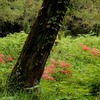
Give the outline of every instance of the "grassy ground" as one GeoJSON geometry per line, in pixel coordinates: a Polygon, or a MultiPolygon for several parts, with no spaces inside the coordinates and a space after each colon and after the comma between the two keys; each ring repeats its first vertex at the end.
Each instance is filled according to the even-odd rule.
{"type": "Polygon", "coordinates": [[[10,35],[5,38],[0,38],[0,86],[0,100],[100,100],[100,37],[92,36],[82,36],[74,38],[70,36],[69,36],[65,38],[64,37],[59,41],[58,45],[55,45],[52,50],[51,53],[50,57],[48,59],[45,70],[42,77],[40,85],[36,86],[40,89],[35,93],[31,91],[27,93],[21,91],[13,95],[7,92],[5,86],[6,80],[13,67],[15,64],[20,53],[25,40],[27,36],[27,35],[22,32],[20,34],[16,34],[10,35]]]}

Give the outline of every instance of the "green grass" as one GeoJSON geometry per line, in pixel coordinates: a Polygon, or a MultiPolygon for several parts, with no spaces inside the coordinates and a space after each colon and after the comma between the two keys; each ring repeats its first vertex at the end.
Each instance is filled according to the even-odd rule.
{"type": "Polygon", "coordinates": [[[43,79],[42,78],[39,86],[36,86],[40,89],[36,92],[33,92],[32,90],[29,92],[28,93],[20,91],[20,92],[13,94],[13,95],[7,92],[6,93],[6,88],[4,87],[8,76],[12,69],[12,68],[15,64],[20,53],[27,35],[22,32],[23,33],[17,34],[11,34],[5,38],[0,38],[0,54],[5,54],[5,60],[8,55],[12,56],[14,60],[11,62],[4,63],[0,64],[0,100],[100,100],[100,56],[96,55],[91,55],[91,52],[82,50],[80,46],[81,43],[86,45],[91,48],[95,48],[100,51],[100,37],[92,36],[91,37],[87,35],[74,38],[70,37],[72,36],[65,37],[67,38],[62,37],[62,38],[57,46],[55,45],[52,50],[50,56],[48,59],[46,66],[48,66],[52,63],[51,62],[49,58],[52,58],[55,59],[56,63],[56,67],[55,72],[50,76],[54,77],[55,81],[52,81],[43,79]],[[59,60],[69,64],[71,65],[68,69],[71,73],[69,76],[67,75],[62,74],[60,71],[61,69],[59,64],[59,60]]]}

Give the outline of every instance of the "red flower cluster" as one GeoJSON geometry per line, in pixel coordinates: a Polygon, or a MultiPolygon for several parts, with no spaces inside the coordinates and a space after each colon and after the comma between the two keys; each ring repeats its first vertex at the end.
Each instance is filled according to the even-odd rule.
{"type": "Polygon", "coordinates": [[[63,73],[65,75],[70,75],[71,73],[71,71],[67,68],[71,66],[70,65],[69,63],[65,63],[64,61],[59,61],[58,63],[61,68],[62,66],[61,73],[63,73]]]}
{"type": "Polygon", "coordinates": [[[49,75],[44,73],[42,76],[42,78],[46,79],[47,80],[56,80],[51,76],[49,75]]]}
{"type": "Polygon", "coordinates": [[[51,58],[50,57],[50,61],[53,62],[51,63],[55,65],[56,63],[55,59],[51,58]]]}
{"type": "Polygon", "coordinates": [[[61,73],[66,74],[64,75],[71,74],[71,71],[67,69],[66,70],[62,69],[64,70],[61,70],[61,73]]]}
{"type": "Polygon", "coordinates": [[[87,46],[83,44],[80,44],[81,49],[85,51],[87,51],[91,49],[87,46]]]}
{"type": "Polygon", "coordinates": [[[68,63],[62,62],[64,61],[58,61],[59,66],[64,68],[65,67],[70,67],[70,64],[68,63]]]}
{"type": "Polygon", "coordinates": [[[95,56],[99,56],[100,58],[100,51],[95,48],[91,48],[90,53],[95,56]]]}
{"type": "Polygon", "coordinates": [[[11,62],[13,61],[13,58],[10,56],[9,56],[6,58],[4,54],[0,54],[0,63],[11,62]]]}
{"type": "MultiPolygon", "coordinates": [[[[50,57],[51,64],[52,65],[50,65],[44,69],[44,71],[42,77],[43,78],[47,80],[56,80],[51,76],[50,76],[53,72],[54,74],[54,70],[56,67],[56,63],[55,59],[51,58],[50,57]]],[[[61,73],[62,73],[66,75],[71,74],[70,70],[66,69],[71,66],[69,65],[71,64],[66,63],[62,61],[58,61],[58,65],[63,69],[61,69],[61,73]]]]}
{"type": "Polygon", "coordinates": [[[43,78],[47,80],[56,80],[51,76],[49,75],[53,73],[56,66],[56,61],[52,58],[50,58],[51,64],[52,65],[50,65],[44,69],[44,71],[42,77],[43,78]]]}
{"type": "Polygon", "coordinates": [[[2,54],[0,54],[0,63],[4,63],[5,62],[4,59],[4,55],[2,54]]]}
{"type": "Polygon", "coordinates": [[[91,54],[91,55],[100,57],[100,50],[98,50],[95,48],[91,48],[83,44],[80,44],[81,49],[85,51],[89,51],[91,54]]]}
{"type": "Polygon", "coordinates": [[[53,64],[51,64],[51,65],[45,68],[44,71],[45,74],[52,73],[54,72],[54,68],[57,67],[53,64]]]}
{"type": "Polygon", "coordinates": [[[13,60],[14,59],[10,56],[8,56],[7,59],[9,62],[12,62],[13,60]]]}

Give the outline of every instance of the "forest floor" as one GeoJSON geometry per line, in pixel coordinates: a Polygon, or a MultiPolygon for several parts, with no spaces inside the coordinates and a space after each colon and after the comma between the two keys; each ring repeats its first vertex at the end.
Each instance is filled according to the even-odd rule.
{"type": "Polygon", "coordinates": [[[38,87],[38,91],[36,92],[31,91],[27,93],[22,91],[19,92],[14,94],[13,95],[6,91],[6,87],[5,86],[7,78],[14,66],[19,56],[24,43],[27,36],[28,35],[23,32],[22,32],[15,34],[11,34],[4,38],[0,38],[0,100],[100,100],[100,36],[90,36],[88,35],[75,37],[67,36],[66,38],[62,36],[61,40],[59,40],[59,43],[54,45],[51,51],[51,53],[46,64],[46,65],[40,84],[35,87],[38,87]]]}

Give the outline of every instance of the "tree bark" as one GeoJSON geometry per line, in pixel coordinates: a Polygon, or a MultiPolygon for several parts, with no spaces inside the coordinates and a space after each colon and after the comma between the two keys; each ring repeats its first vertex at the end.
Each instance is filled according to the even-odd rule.
{"type": "Polygon", "coordinates": [[[13,70],[12,71],[8,80],[8,87],[11,89],[15,89],[19,90],[21,89],[33,87],[38,83],[40,82],[41,77],[44,70],[45,64],[49,55],[50,55],[50,50],[51,50],[57,35],[59,29],[64,16],[67,10],[68,5],[70,0],[44,0],[40,10],[38,14],[37,18],[31,29],[31,30],[27,38],[22,51],[18,60],[13,70]]]}

